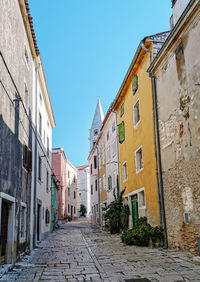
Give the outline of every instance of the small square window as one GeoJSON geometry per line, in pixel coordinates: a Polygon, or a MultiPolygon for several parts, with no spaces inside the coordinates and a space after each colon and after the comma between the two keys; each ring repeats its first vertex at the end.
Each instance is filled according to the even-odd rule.
{"type": "Polygon", "coordinates": [[[95,129],[94,132],[94,136],[97,136],[98,134],[98,129],[95,129]]]}

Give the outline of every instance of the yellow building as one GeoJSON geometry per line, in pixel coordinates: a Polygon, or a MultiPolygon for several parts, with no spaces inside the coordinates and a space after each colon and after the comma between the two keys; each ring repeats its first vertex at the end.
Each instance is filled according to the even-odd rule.
{"type": "Polygon", "coordinates": [[[118,93],[113,104],[113,110],[117,112],[118,121],[119,139],[120,178],[121,189],[126,188],[124,197],[130,208],[129,224],[129,228],[135,225],[138,218],[143,216],[147,216],[148,223],[155,225],[159,223],[159,197],[157,183],[157,177],[156,158],[154,140],[153,102],[152,97],[152,87],[151,80],[147,72],[151,60],[159,50],[165,40],[168,33],[162,33],[144,38],[141,42],[138,48],[118,93]]]}

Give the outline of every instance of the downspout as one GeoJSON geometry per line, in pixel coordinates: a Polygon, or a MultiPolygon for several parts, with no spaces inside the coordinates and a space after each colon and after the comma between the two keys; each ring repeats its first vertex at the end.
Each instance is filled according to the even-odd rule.
{"type": "MultiPolygon", "coordinates": [[[[164,237],[164,248],[168,248],[167,229],[165,212],[164,195],[163,183],[162,170],[161,160],[160,143],[159,129],[158,116],[157,100],[156,83],[156,77],[154,76],[149,72],[149,76],[152,80],[153,90],[153,103],[155,116],[154,114],[155,123],[156,135],[157,152],[155,152],[157,156],[158,162],[158,172],[156,170],[156,176],[157,188],[159,207],[160,223],[162,224],[163,221],[164,237]],[[159,190],[158,181],[158,175],[159,173],[159,180],[160,188],[159,190]],[[162,209],[162,214],[161,212],[162,209]]],[[[149,58],[149,64],[151,65],[152,62],[151,57],[151,51],[144,46],[144,39],[141,43],[141,48],[147,52],[148,52],[149,58]]]]}
{"type": "Polygon", "coordinates": [[[161,160],[160,141],[159,129],[158,116],[157,98],[156,83],[156,77],[154,76],[149,72],[149,76],[151,77],[153,85],[153,98],[154,102],[155,118],[156,133],[157,145],[157,154],[158,158],[159,176],[160,188],[161,198],[161,206],[163,219],[164,237],[164,248],[168,248],[167,228],[166,221],[165,211],[164,194],[163,184],[162,167],[161,160]]]}
{"type": "MultiPolygon", "coordinates": [[[[33,245],[35,248],[36,244],[36,236],[37,218],[37,160],[38,162],[37,153],[37,84],[38,70],[40,66],[41,65],[37,65],[35,68],[35,146],[34,167],[34,201],[33,206],[34,210],[33,211],[34,217],[33,234],[33,245]]],[[[36,62],[37,64],[37,61],[36,62]]]]}

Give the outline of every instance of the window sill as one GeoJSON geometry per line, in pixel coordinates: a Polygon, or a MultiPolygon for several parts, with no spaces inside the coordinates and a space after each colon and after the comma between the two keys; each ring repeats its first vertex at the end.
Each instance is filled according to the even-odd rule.
{"type": "Polygon", "coordinates": [[[134,130],[140,123],[141,119],[135,124],[134,125],[134,130]]]}

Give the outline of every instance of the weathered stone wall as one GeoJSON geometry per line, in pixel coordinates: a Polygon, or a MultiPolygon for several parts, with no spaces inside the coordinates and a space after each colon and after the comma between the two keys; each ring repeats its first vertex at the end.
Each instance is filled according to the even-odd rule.
{"type": "MultiPolygon", "coordinates": [[[[1,57],[0,58],[0,141],[0,191],[15,198],[15,220],[14,224],[15,236],[15,249],[19,252],[25,249],[29,245],[30,208],[31,173],[23,168],[23,143],[32,148],[32,141],[30,124],[22,106],[22,102],[12,102],[16,97],[16,90],[1,57]],[[27,205],[26,232],[26,241],[20,244],[20,217],[21,201],[27,205]]],[[[29,94],[29,102],[27,108],[27,113],[31,116],[32,101],[33,73],[33,62],[29,46],[19,5],[18,0],[1,0],[0,5],[0,50],[6,62],[10,72],[21,96],[25,103],[25,84],[26,82],[29,94]],[[26,47],[28,58],[28,64],[25,58],[25,47],[26,47]]]]}
{"type": "Polygon", "coordinates": [[[169,246],[179,249],[184,249],[196,254],[198,253],[198,239],[200,236],[200,144],[200,85],[200,59],[199,55],[200,51],[200,12],[198,6],[192,14],[188,18],[190,19],[183,26],[178,35],[172,40],[171,45],[165,54],[165,58],[156,73],[157,83],[160,134],[162,163],[166,213],[169,246]]]}

